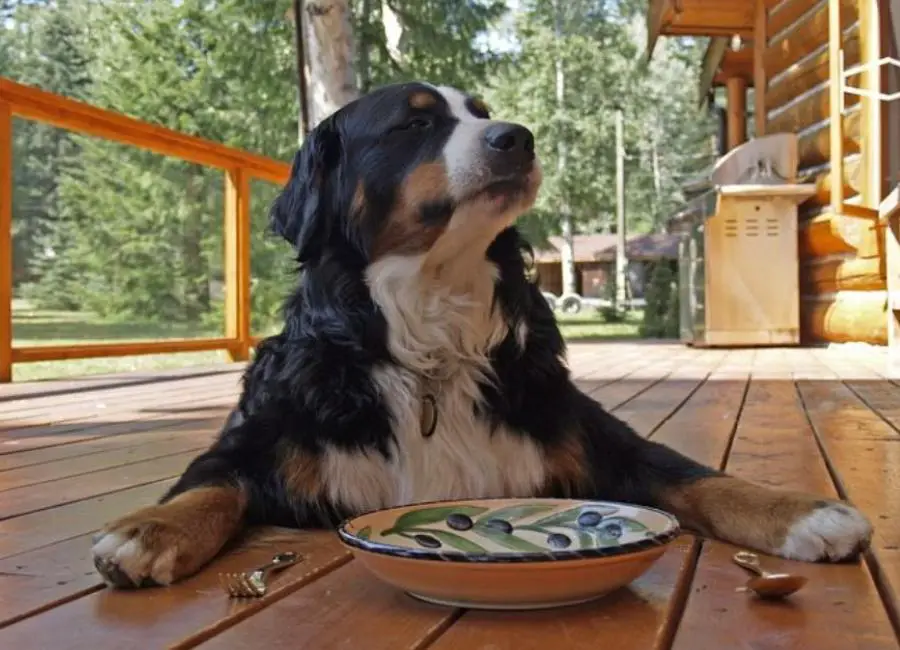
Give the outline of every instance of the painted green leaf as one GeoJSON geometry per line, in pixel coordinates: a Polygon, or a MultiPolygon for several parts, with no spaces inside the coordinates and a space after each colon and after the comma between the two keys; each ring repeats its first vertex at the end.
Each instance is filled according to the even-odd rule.
{"type": "Polygon", "coordinates": [[[552,510],[555,506],[551,504],[519,504],[521,505],[511,506],[488,512],[481,516],[480,521],[484,521],[494,518],[512,522],[545,512],[552,510]]]}
{"type": "Polygon", "coordinates": [[[546,552],[547,549],[537,545],[517,536],[513,533],[507,533],[481,525],[476,525],[473,530],[484,537],[493,541],[499,545],[511,550],[525,552],[546,552]]]}
{"type": "Polygon", "coordinates": [[[393,527],[382,532],[383,536],[412,528],[437,523],[445,520],[450,514],[459,513],[474,517],[488,510],[486,507],[476,506],[461,505],[457,506],[439,506],[409,511],[400,516],[395,522],[393,527]]]}
{"type": "Polygon", "coordinates": [[[538,527],[559,526],[569,526],[574,525],[576,520],[582,509],[581,507],[575,507],[538,520],[532,523],[532,526],[538,527]]]}
{"type": "Polygon", "coordinates": [[[359,531],[356,535],[359,539],[369,540],[372,531],[371,526],[366,526],[359,531]]]}
{"type": "Polygon", "coordinates": [[[454,533],[438,529],[422,528],[409,529],[409,532],[431,535],[437,539],[443,544],[451,547],[462,552],[469,553],[486,554],[487,550],[474,542],[454,533]]]}
{"type": "Polygon", "coordinates": [[[541,526],[577,526],[577,518],[583,512],[589,510],[598,512],[605,517],[618,511],[618,507],[598,505],[596,506],[586,505],[582,505],[552,515],[534,522],[534,525],[541,526]]]}

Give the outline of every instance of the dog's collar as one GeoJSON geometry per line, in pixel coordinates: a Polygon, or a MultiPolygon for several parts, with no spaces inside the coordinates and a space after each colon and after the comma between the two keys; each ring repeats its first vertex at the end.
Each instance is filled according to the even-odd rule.
{"type": "Polygon", "coordinates": [[[420,432],[424,438],[430,438],[434,433],[436,429],[438,420],[438,415],[437,402],[435,396],[429,392],[424,392],[421,398],[420,432]]]}

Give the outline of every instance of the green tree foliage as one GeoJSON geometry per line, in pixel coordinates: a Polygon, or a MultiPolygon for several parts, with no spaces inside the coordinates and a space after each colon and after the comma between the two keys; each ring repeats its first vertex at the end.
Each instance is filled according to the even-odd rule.
{"type": "MultiPolygon", "coordinates": [[[[44,124],[16,119],[14,126],[14,160],[18,163],[14,171],[14,202],[17,218],[13,221],[14,279],[18,283],[40,277],[45,269],[40,260],[41,253],[50,243],[66,209],[60,197],[60,181],[67,169],[76,163],[79,154],[78,147],[70,133],[44,124]]],[[[8,2],[0,14],[0,59],[8,62],[0,69],[28,84],[77,99],[85,99],[90,89],[88,49],[85,42],[85,28],[71,2],[60,0],[52,11],[45,2],[19,3],[8,2]],[[26,47],[40,55],[26,58],[22,56],[26,47]]]]}
{"type": "MultiPolygon", "coordinates": [[[[630,230],[648,230],[680,200],[678,185],[685,175],[705,163],[706,138],[691,84],[701,45],[662,41],[649,68],[642,63],[645,3],[640,0],[561,0],[562,36],[555,37],[552,0],[520,0],[518,13],[509,14],[505,0],[353,0],[358,59],[355,65],[363,90],[394,81],[420,79],[461,87],[486,96],[497,117],[525,122],[535,130],[546,179],[539,203],[524,224],[533,241],[558,230],[560,203],[570,204],[579,231],[609,230],[614,219],[614,107],[622,106],[626,115],[628,217],[630,230]],[[567,86],[562,111],[556,105],[555,58],[563,60],[567,86]],[[557,142],[566,143],[569,164],[557,171],[557,142]],[[503,22],[505,44],[485,38],[487,31],[503,22]],[[387,28],[396,19],[400,32],[387,28]]],[[[288,161],[296,148],[298,115],[294,39],[289,0],[0,0],[0,75],[180,131],[288,161]]],[[[137,149],[16,120],[14,221],[17,289],[46,306],[89,309],[114,319],[140,318],[221,328],[223,262],[224,173],[137,149]]],[[[254,327],[257,331],[277,322],[279,305],[295,271],[288,246],[267,233],[267,211],[279,188],[260,181],[252,182],[252,294],[254,327]]]]}
{"type": "Polygon", "coordinates": [[[701,43],[658,42],[652,63],[645,63],[645,3],[607,0],[525,0],[515,23],[516,53],[495,78],[489,93],[489,101],[500,117],[525,122],[535,133],[545,179],[539,202],[525,222],[526,232],[536,244],[549,234],[559,234],[559,205],[569,204],[575,219],[577,232],[615,232],[615,109],[622,108],[625,118],[627,223],[632,232],[650,232],[682,200],[678,187],[688,173],[709,162],[708,139],[712,126],[696,108],[696,90],[692,82],[702,50],[701,43]],[[557,103],[555,60],[561,59],[565,76],[565,92],[562,109],[557,103]],[[558,142],[566,143],[566,166],[558,168],[558,142]],[[554,33],[558,14],[562,35],[554,33]]]}
{"type": "Polygon", "coordinates": [[[646,304],[643,321],[640,327],[640,335],[647,338],[677,338],[680,332],[679,319],[679,298],[675,273],[670,262],[665,261],[653,265],[645,295],[646,304]]]}

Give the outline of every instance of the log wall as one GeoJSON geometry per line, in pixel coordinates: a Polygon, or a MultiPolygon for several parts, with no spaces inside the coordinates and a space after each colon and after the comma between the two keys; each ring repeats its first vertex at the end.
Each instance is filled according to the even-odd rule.
{"type": "MultiPolygon", "coordinates": [[[[765,93],[766,133],[793,132],[798,134],[799,181],[816,183],[816,194],[800,208],[801,220],[799,234],[801,311],[801,329],[804,341],[887,343],[886,284],[882,233],[872,219],[831,213],[830,202],[832,189],[841,182],[845,203],[858,203],[865,184],[867,162],[860,149],[863,136],[861,103],[856,95],[845,94],[842,117],[844,165],[842,178],[835,179],[830,167],[830,93],[828,35],[828,1],[817,0],[787,0],[768,10],[766,31],[768,36],[763,57],[767,82],[765,93]]],[[[859,0],[840,0],[844,67],[858,65],[865,39],[859,18],[859,0]]],[[[861,84],[858,76],[848,81],[855,86],[861,84]]]]}

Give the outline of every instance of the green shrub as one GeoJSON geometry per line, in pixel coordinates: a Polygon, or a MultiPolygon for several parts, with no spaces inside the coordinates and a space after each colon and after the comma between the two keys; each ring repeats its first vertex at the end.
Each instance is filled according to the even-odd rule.
{"type": "Polygon", "coordinates": [[[679,305],[676,275],[670,263],[663,261],[653,265],[645,294],[646,304],[643,321],[639,330],[641,336],[645,338],[678,338],[680,332],[679,319],[679,305]]]}

